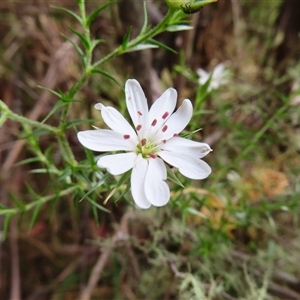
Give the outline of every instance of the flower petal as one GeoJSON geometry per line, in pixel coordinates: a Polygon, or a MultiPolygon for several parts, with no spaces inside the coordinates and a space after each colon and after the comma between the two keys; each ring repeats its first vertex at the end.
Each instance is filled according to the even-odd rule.
{"type": "Polygon", "coordinates": [[[224,74],[225,69],[225,65],[222,63],[218,63],[220,64],[216,65],[213,71],[213,78],[217,78],[220,79],[224,74]]]}
{"type": "Polygon", "coordinates": [[[180,133],[187,125],[191,119],[193,112],[193,107],[191,101],[187,99],[185,99],[182,104],[175,113],[174,112],[171,116],[163,126],[157,133],[155,137],[156,140],[167,140],[174,136],[175,135],[180,133]]]}
{"type": "Polygon", "coordinates": [[[144,132],[148,117],[148,107],[147,100],[143,91],[138,81],[133,79],[128,79],[125,85],[126,101],[126,102],[128,110],[134,125],[137,130],[139,135],[143,133],[140,132],[144,132]]]}
{"type": "Polygon", "coordinates": [[[202,85],[206,83],[210,76],[210,74],[203,69],[201,68],[197,69],[196,71],[199,77],[199,83],[202,85]]]}
{"type": "Polygon", "coordinates": [[[149,124],[148,123],[147,128],[150,128],[150,132],[153,134],[157,132],[157,130],[161,128],[163,124],[167,121],[173,112],[175,108],[177,100],[177,92],[174,88],[169,88],[154,102],[150,109],[149,114],[148,120],[149,124]]]}
{"type": "Polygon", "coordinates": [[[148,209],[151,205],[151,204],[147,199],[145,192],[144,183],[145,185],[145,179],[148,168],[148,161],[142,158],[143,157],[139,154],[136,160],[136,164],[133,168],[131,176],[131,191],[133,199],[137,206],[138,206],[143,209],[148,209]]]}
{"type": "Polygon", "coordinates": [[[107,169],[107,171],[113,175],[118,175],[122,174],[126,172],[132,168],[135,162],[137,156],[135,152],[130,152],[128,153],[124,153],[108,155],[103,156],[99,159],[97,163],[98,167],[107,169]]]}
{"type": "Polygon", "coordinates": [[[162,150],[174,152],[179,153],[184,153],[190,156],[193,156],[198,158],[202,158],[212,151],[212,150],[209,145],[205,143],[197,142],[183,138],[179,137],[175,137],[170,139],[161,147],[162,150]]]}
{"type": "Polygon", "coordinates": [[[112,107],[106,106],[100,103],[95,104],[95,108],[101,111],[101,115],[104,121],[107,125],[109,127],[113,130],[120,133],[132,136],[136,136],[136,133],[132,127],[119,111],[112,107]]]}
{"type": "Polygon", "coordinates": [[[148,200],[152,205],[159,207],[164,206],[169,201],[170,197],[170,192],[169,188],[167,184],[164,180],[168,179],[167,178],[167,174],[166,169],[164,162],[158,157],[153,159],[153,158],[149,159],[149,164],[145,179],[145,193],[148,200]]]}
{"type": "Polygon", "coordinates": [[[78,132],[77,136],[80,143],[85,147],[91,150],[96,151],[102,152],[107,151],[117,151],[121,150],[128,151],[133,151],[135,148],[138,142],[136,138],[124,138],[123,134],[111,130],[105,129],[101,129],[97,130],[92,130],[82,131],[78,132]]]}
{"type": "Polygon", "coordinates": [[[208,177],[211,172],[211,168],[210,167],[207,163],[202,160],[192,156],[188,156],[187,154],[183,153],[179,153],[168,151],[159,151],[161,152],[157,153],[162,159],[171,165],[179,169],[179,172],[185,176],[192,179],[203,179],[207,177],[208,177]]]}

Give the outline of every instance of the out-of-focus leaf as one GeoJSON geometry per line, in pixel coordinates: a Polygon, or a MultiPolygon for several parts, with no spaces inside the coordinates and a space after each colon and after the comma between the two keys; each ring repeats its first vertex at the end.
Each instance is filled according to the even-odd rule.
{"type": "Polygon", "coordinates": [[[111,5],[116,1],[114,0],[111,1],[95,9],[87,18],[86,22],[86,26],[89,28],[93,20],[97,17],[100,12],[106,8],[111,5]]]}
{"type": "Polygon", "coordinates": [[[168,27],[167,28],[166,30],[170,32],[176,32],[180,31],[189,30],[193,29],[193,27],[189,25],[172,25],[168,27]]]}
{"type": "Polygon", "coordinates": [[[82,20],[80,16],[77,15],[77,14],[70,10],[63,7],[57,6],[52,5],[51,7],[61,11],[65,12],[73,17],[81,24],[82,24],[82,20]]]}

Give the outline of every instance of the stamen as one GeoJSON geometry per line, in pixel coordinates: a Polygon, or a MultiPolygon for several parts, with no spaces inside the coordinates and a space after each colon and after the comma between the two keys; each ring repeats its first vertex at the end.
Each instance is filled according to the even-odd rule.
{"type": "Polygon", "coordinates": [[[146,139],[145,138],[141,140],[141,145],[144,146],[146,145],[146,139]]]}
{"type": "Polygon", "coordinates": [[[165,138],[163,141],[162,139],[162,143],[164,143],[165,145],[166,141],[165,138]]]}
{"type": "Polygon", "coordinates": [[[155,154],[150,153],[149,156],[150,157],[154,159],[157,157],[155,154]]]}
{"type": "Polygon", "coordinates": [[[142,112],[141,111],[137,111],[137,113],[141,116],[142,116],[142,112]]]}
{"type": "Polygon", "coordinates": [[[123,136],[123,137],[125,140],[130,138],[130,135],[126,134],[124,135],[123,136]]]}
{"type": "Polygon", "coordinates": [[[173,137],[177,137],[180,136],[176,133],[174,133],[173,137]]]}
{"type": "Polygon", "coordinates": [[[167,130],[168,126],[166,125],[164,125],[162,129],[162,132],[165,132],[167,130]]]}
{"type": "Polygon", "coordinates": [[[155,126],[157,124],[157,120],[155,119],[154,119],[151,124],[151,126],[155,126]]]}
{"type": "Polygon", "coordinates": [[[142,125],[138,125],[136,128],[137,132],[138,131],[142,128],[142,125]]]}
{"type": "Polygon", "coordinates": [[[168,117],[169,113],[170,112],[165,112],[162,117],[164,119],[166,119],[168,117]]]}

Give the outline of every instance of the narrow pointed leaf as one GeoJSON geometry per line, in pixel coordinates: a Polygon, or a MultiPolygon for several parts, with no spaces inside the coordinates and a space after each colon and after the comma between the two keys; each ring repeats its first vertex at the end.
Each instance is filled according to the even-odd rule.
{"type": "Polygon", "coordinates": [[[111,5],[116,1],[114,0],[112,1],[111,1],[95,9],[88,17],[86,21],[86,26],[89,27],[90,27],[92,21],[97,17],[100,12],[106,8],[111,5]]]}
{"type": "Polygon", "coordinates": [[[66,102],[64,102],[60,100],[61,101],[56,102],[56,103],[52,109],[44,119],[42,122],[43,123],[47,121],[50,117],[56,113],[56,111],[57,111],[67,105],[69,104],[66,102]]]}
{"type": "Polygon", "coordinates": [[[123,174],[119,180],[114,188],[113,188],[104,201],[104,204],[108,203],[107,202],[114,194],[120,187],[123,184],[129,179],[131,174],[131,170],[123,174]]]}
{"type": "Polygon", "coordinates": [[[52,5],[52,8],[54,8],[58,10],[60,10],[64,12],[65,12],[73,17],[81,24],[82,24],[82,20],[80,16],[77,15],[77,14],[70,10],[63,7],[57,6],[52,5]]]}
{"type": "Polygon", "coordinates": [[[9,226],[10,221],[11,219],[14,215],[14,213],[11,213],[6,215],[3,223],[2,238],[4,241],[6,238],[9,226]]]}
{"type": "Polygon", "coordinates": [[[91,50],[92,50],[99,44],[104,42],[104,40],[102,39],[94,39],[96,40],[92,40],[91,43],[91,50]]]}
{"type": "Polygon", "coordinates": [[[110,212],[110,211],[93,200],[91,198],[87,197],[86,198],[85,200],[92,204],[93,206],[105,212],[111,213],[110,212]]]}
{"type": "Polygon", "coordinates": [[[81,33],[71,27],[70,26],[71,31],[79,37],[83,44],[85,48],[85,49],[89,50],[91,49],[91,45],[89,40],[81,33]]]}
{"type": "Polygon", "coordinates": [[[167,50],[172,52],[176,54],[178,53],[173,49],[166,45],[153,39],[149,39],[148,42],[152,45],[156,45],[154,46],[160,47],[167,50]]]}
{"type": "Polygon", "coordinates": [[[122,49],[125,50],[126,50],[128,42],[129,42],[131,32],[132,28],[131,26],[127,31],[123,39],[122,44],[122,49]]]}
{"type": "Polygon", "coordinates": [[[144,0],[144,21],[140,34],[141,35],[145,33],[147,29],[148,20],[148,16],[147,11],[146,3],[144,0]]]}
{"type": "Polygon", "coordinates": [[[193,29],[193,27],[188,25],[174,25],[167,27],[167,29],[166,30],[170,32],[176,32],[180,31],[189,30],[193,29]]]}
{"type": "Polygon", "coordinates": [[[65,35],[63,35],[74,47],[82,61],[84,66],[85,66],[86,62],[85,64],[85,55],[84,53],[78,45],[71,39],[65,35]]]}
{"type": "Polygon", "coordinates": [[[113,76],[106,72],[102,70],[97,69],[93,69],[92,72],[93,73],[97,74],[95,73],[97,73],[102,75],[115,82],[116,84],[122,88],[122,86],[113,76]]]}
{"type": "Polygon", "coordinates": [[[143,50],[155,48],[158,48],[158,46],[153,44],[147,43],[149,44],[140,44],[125,51],[128,52],[126,53],[131,52],[143,50]]]}
{"type": "Polygon", "coordinates": [[[39,212],[43,203],[41,202],[38,204],[37,204],[33,212],[32,218],[31,218],[29,226],[29,230],[30,232],[33,227],[35,223],[39,212]]]}
{"type": "Polygon", "coordinates": [[[36,86],[39,88],[45,90],[56,96],[57,98],[61,99],[62,95],[59,93],[53,90],[46,87],[45,87],[38,85],[36,86]]]}
{"type": "Polygon", "coordinates": [[[183,188],[185,188],[185,187],[178,178],[171,168],[167,165],[166,164],[167,168],[168,179],[172,181],[183,188]]]}
{"type": "Polygon", "coordinates": [[[17,199],[12,193],[9,193],[10,197],[12,201],[16,206],[19,210],[24,211],[26,209],[26,205],[23,204],[19,201],[17,199]]]}

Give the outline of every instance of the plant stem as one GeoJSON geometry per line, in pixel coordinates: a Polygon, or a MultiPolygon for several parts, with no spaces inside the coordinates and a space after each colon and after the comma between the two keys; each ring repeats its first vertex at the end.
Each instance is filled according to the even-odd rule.
{"type": "Polygon", "coordinates": [[[19,115],[11,111],[7,105],[2,101],[0,99],[0,107],[1,113],[5,114],[7,117],[22,124],[25,124],[30,125],[35,127],[44,129],[52,133],[57,134],[59,131],[59,129],[50,125],[44,124],[27,118],[19,115]]]}

